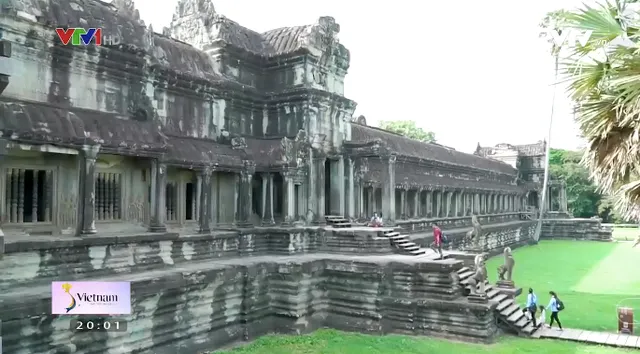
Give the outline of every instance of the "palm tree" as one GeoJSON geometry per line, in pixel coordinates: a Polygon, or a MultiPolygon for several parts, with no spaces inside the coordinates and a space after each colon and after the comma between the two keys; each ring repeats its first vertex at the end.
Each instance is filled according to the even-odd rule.
{"type": "MultiPolygon", "coordinates": [[[[542,226],[542,222],[546,204],[547,206],[549,175],[549,160],[550,154],[551,138],[555,108],[555,102],[559,70],[560,47],[555,43],[552,38],[547,38],[551,45],[551,53],[554,58],[554,81],[548,132],[546,140],[545,155],[545,165],[541,202],[538,220],[535,232],[533,238],[535,242],[539,242],[542,226]]],[[[562,11],[548,13],[540,25],[543,29],[555,31],[561,33],[562,29],[562,24],[565,13],[562,11]]],[[[543,31],[540,36],[546,36],[549,32],[543,31]]]]}
{"type": "Polygon", "coordinates": [[[566,43],[567,57],[560,62],[560,70],[568,85],[568,92],[576,107],[575,116],[583,136],[587,141],[583,163],[589,168],[592,178],[602,193],[615,195],[617,210],[625,217],[637,218],[640,214],[640,180],[637,173],[640,162],[640,5],[637,0],[617,0],[613,3],[607,2],[593,7],[585,5],[579,10],[554,13],[562,19],[559,23],[562,30],[592,31],[591,36],[584,46],[574,43],[566,43]]]}

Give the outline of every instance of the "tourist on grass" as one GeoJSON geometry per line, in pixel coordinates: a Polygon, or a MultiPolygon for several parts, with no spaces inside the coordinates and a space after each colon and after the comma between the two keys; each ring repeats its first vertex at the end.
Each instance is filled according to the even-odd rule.
{"type": "Polygon", "coordinates": [[[557,322],[560,331],[562,331],[562,326],[560,321],[558,317],[558,313],[564,308],[564,306],[560,300],[558,298],[556,293],[552,291],[550,291],[551,298],[547,308],[551,310],[551,318],[549,328],[552,328],[554,321],[557,322]]]}
{"type": "Polygon", "coordinates": [[[430,247],[432,250],[440,255],[440,259],[443,259],[442,245],[443,239],[442,234],[442,230],[438,227],[437,223],[434,222],[432,225],[434,241],[431,243],[430,247]]]}
{"type": "Polygon", "coordinates": [[[534,292],[532,288],[529,288],[527,297],[527,301],[525,306],[525,310],[529,312],[529,316],[526,316],[531,319],[534,327],[537,327],[536,314],[538,305],[537,304],[537,297],[534,292]]]}

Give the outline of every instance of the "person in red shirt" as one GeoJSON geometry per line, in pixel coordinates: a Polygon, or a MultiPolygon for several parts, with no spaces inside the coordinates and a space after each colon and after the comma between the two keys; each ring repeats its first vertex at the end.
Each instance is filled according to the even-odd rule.
{"type": "Polygon", "coordinates": [[[433,223],[432,225],[433,231],[434,241],[431,243],[430,248],[440,255],[440,259],[443,259],[442,244],[442,230],[438,227],[437,223],[433,223]]]}

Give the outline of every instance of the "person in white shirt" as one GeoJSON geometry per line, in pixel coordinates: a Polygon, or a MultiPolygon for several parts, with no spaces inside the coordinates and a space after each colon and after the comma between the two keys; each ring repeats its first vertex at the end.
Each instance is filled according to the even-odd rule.
{"type": "Polygon", "coordinates": [[[538,325],[542,327],[545,326],[546,322],[546,310],[544,306],[540,305],[539,307],[540,313],[540,315],[537,322],[538,322],[538,325]]]}

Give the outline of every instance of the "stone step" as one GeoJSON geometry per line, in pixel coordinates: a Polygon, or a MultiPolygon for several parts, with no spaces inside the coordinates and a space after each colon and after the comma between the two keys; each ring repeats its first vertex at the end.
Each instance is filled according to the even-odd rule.
{"type": "Polygon", "coordinates": [[[340,219],[344,219],[344,216],[340,215],[325,215],[325,218],[326,220],[338,218],[340,219]]]}
{"type": "Polygon", "coordinates": [[[415,245],[403,247],[405,251],[412,251],[420,249],[420,247],[414,244],[415,245]]]}
{"type": "Polygon", "coordinates": [[[390,237],[391,240],[395,240],[408,239],[408,235],[398,235],[390,237]]]}
{"type": "Polygon", "coordinates": [[[487,297],[490,299],[494,298],[496,296],[500,293],[499,290],[495,289],[491,289],[486,292],[487,293],[487,297]]]}
{"type": "Polygon", "coordinates": [[[400,233],[399,232],[391,231],[389,232],[385,232],[384,235],[390,238],[397,237],[395,236],[400,236],[400,233]]]}
{"type": "Polygon", "coordinates": [[[501,303],[507,299],[508,299],[508,295],[504,294],[499,294],[494,297],[490,299],[493,301],[497,301],[495,302],[501,303]]]}
{"type": "Polygon", "coordinates": [[[521,311],[520,307],[516,304],[513,304],[513,303],[505,309],[500,312],[500,314],[504,317],[508,317],[517,311],[521,311]]]}
{"type": "Polygon", "coordinates": [[[467,280],[470,277],[474,274],[474,271],[470,270],[468,270],[463,273],[460,274],[460,277],[461,281],[467,280]]]}
{"type": "Polygon", "coordinates": [[[517,328],[521,329],[525,327],[530,321],[529,320],[526,316],[523,316],[523,317],[516,321],[514,324],[517,328]]]}
{"type": "Polygon", "coordinates": [[[533,334],[537,328],[533,327],[533,325],[530,321],[522,330],[522,333],[529,335],[533,334]]]}
{"type": "Polygon", "coordinates": [[[415,250],[408,252],[412,255],[422,255],[426,254],[426,250],[422,249],[419,249],[415,250]]]}
{"type": "Polygon", "coordinates": [[[514,303],[514,300],[512,299],[507,299],[502,302],[500,302],[498,306],[496,308],[497,311],[502,311],[510,306],[514,303]]]}
{"type": "Polygon", "coordinates": [[[462,274],[470,271],[472,270],[468,267],[463,267],[456,272],[461,275],[462,274]]]}
{"type": "Polygon", "coordinates": [[[524,317],[525,318],[526,318],[525,314],[521,311],[523,310],[519,308],[521,307],[518,307],[518,310],[511,314],[507,319],[507,321],[511,323],[515,323],[520,319],[524,317]]]}

